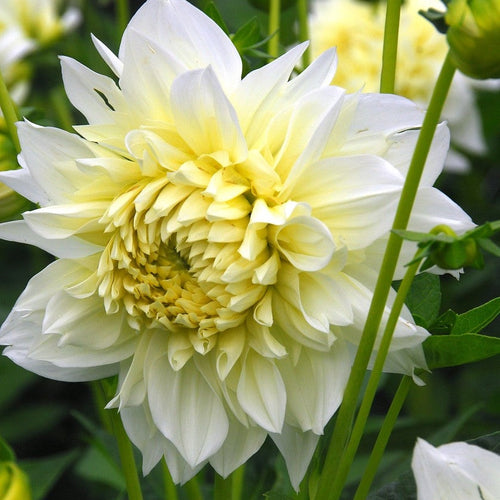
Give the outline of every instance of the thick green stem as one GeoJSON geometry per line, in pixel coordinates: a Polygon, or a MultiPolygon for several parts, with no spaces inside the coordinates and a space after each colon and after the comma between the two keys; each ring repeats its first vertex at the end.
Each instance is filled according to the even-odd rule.
{"type": "Polygon", "coordinates": [[[110,410],[110,418],[114,435],[118,445],[120,459],[123,473],[125,477],[128,496],[128,500],[142,500],[143,498],[141,488],[134,458],[132,445],[125,431],[118,412],[114,410],[110,410]]]}
{"type": "Polygon", "coordinates": [[[384,38],[382,60],[382,65],[380,85],[380,93],[394,93],[397,56],[398,39],[400,18],[401,0],[387,0],[387,4],[385,21],[384,38]]]}
{"type": "Polygon", "coordinates": [[[194,476],[193,478],[184,484],[183,489],[187,496],[188,500],[203,500],[203,496],[198,482],[197,476],[194,476]]]}
{"type": "Polygon", "coordinates": [[[219,474],[215,474],[214,495],[214,500],[232,500],[232,475],[230,475],[225,479],[221,476],[219,474]]]}
{"type": "Polygon", "coordinates": [[[375,361],[351,435],[349,442],[341,459],[338,468],[331,490],[331,498],[337,500],[340,496],[351,465],[361,440],[382,373],[384,364],[389,350],[395,328],[406,297],[414,278],[420,264],[420,260],[410,266],[405,274],[393,304],[391,310],[377,353],[375,361]]]}
{"type": "MultiPolygon", "coordinates": [[[[297,6],[298,14],[299,36],[299,42],[303,42],[309,40],[308,17],[308,0],[298,0],[297,6]]],[[[310,47],[308,47],[304,53],[302,57],[302,61],[304,69],[310,64],[311,60],[310,47]]]]}
{"type": "Polygon", "coordinates": [[[371,454],[364,474],[356,492],[353,500],[366,500],[369,490],[385,450],[387,444],[397,419],[408,393],[412,383],[411,377],[405,376],[401,381],[381,428],[371,454]]]}
{"type": "MultiPolygon", "coordinates": [[[[340,407],[319,483],[316,500],[331,500],[331,484],[334,479],[341,456],[347,443],[358,398],[388,296],[402,244],[402,239],[391,232],[386,249],[363,332],[345,391],[342,403],[340,407]]],[[[420,179],[447,93],[451,83],[455,69],[448,53],[435,86],[410,165],[400,199],[393,224],[393,229],[406,229],[416,195],[420,179]]]]}
{"type": "Polygon", "coordinates": [[[0,108],[2,111],[8,132],[18,154],[21,150],[16,128],[15,124],[20,118],[17,108],[11,98],[2,74],[0,71],[0,108]]]}
{"type": "Polygon", "coordinates": [[[232,493],[231,500],[240,500],[242,497],[244,484],[245,464],[243,464],[235,470],[232,474],[232,493]]]}
{"type": "Polygon", "coordinates": [[[269,32],[270,38],[268,42],[268,52],[272,60],[279,56],[279,48],[280,38],[279,34],[280,24],[280,14],[281,0],[270,0],[269,21],[269,32]]]}
{"type": "Polygon", "coordinates": [[[162,466],[163,476],[163,480],[165,495],[165,500],[178,500],[178,495],[176,486],[173,481],[169,471],[165,460],[163,459],[161,462],[162,466]]]}

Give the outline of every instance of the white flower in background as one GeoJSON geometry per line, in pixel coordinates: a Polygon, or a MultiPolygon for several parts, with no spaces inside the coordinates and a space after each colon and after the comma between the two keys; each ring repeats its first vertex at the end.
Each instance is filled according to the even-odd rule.
{"type": "Polygon", "coordinates": [[[434,447],[424,440],[418,438],[413,454],[412,467],[417,485],[417,500],[498,500],[500,496],[500,456],[481,447],[463,442],[457,442],[434,447]]]}
{"type": "MultiPolygon", "coordinates": [[[[69,99],[87,118],[89,125],[75,127],[80,136],[27,123],[19,124],[22,170],[0,174],[0,179],[42,207],[24,214],[24,220],[1,225],[2,238],[37,245],[59,258],[31,280],[0,330],[4,353],[21,366],[50,378],[72,381],[97,379],[119,373],[118,391],[110,405],[119,409],[128,435],[143,453],[145,474],[164,456],[175,481],[186,481],[208,461],[224,477],[248,459],[270,434],[285,457],[294,487],[298,487],[320,434],[340,403],[356,346],[360,338],[385,244],[423,114],[412,102],[398,96],[373,94],[347,95],[343,89],[329,85],[337,65],[334,50],[327,51],[296,78],[289,79],[305,48],[304,44],[241,80],[241,59],[232,43],[216,24],[184,0],[150,0],[137,12],[124,33],[118,57],[96,39],[95,45],[119,81],[96,73],[72,59],[62,58],[63,79],[69,99]]],[[[457,205],[431,186],[441,171],[449,140],[447,127],[439,126],[417,199],[411,228],[426,231],[441,222],[460,232],[473,226],[469,218],[457,205]]],[[[398,322],[386,369],[409,374],[425,364],[421,343],[428,333],[414,324],[407,310],[398,322]]],[[[416,249],[408,243],[400,263],[408,262],[416,249]]]]}
{"type": "MultiPolygon", "coordinates": [[[[318,55],[328,48],[336,45],[339,58],[346,63],[339,68],[332,83],[345,88],[350,92],[379,92],[386,5],[384,1],[376,3],[360,0],[315,0],[310,21],[311,48],[314,55],[318,55]]],[[[448,50],[448,45],[445,36],[437,32],[433,25],[417,12],[432,7],[443,11],[443,4],[438,0],[406,0],[401,10],[395,92],[412,100],[425,108],[429,102],[434,85],[448,50]]],[[[457,72],[452,83],[442,116],[447,121],[451,131],[451,142],[459,148],[474,154],[482,155],[487,151],[483,136],[480,116],[475,100],[474,81],[457,72]]],[[[456,151],[450,150],[446,163],[449,170],[462,171],[469,167],[466,158],[456,151]]],[[[487,89],[488,85],[482,83],[481,87],[487,89]]]]}
{"type": "Polygon", "coordinates": [[[14,100],[19,103],[25,98],[28,90],[28,81],[29,71],[19,62],[25,57],[40,47],[44,46],[60,37],[65,32],[75,27],[80,19],[80,11],[75,8],[69,8],[60,16],[62,2],[58,0],[1,0],[0,5],[0,69],[14,100]]]}

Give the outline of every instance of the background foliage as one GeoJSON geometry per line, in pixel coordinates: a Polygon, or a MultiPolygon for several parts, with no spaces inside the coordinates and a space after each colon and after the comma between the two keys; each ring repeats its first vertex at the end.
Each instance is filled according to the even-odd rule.
{"type": "MultiPolygon", "coordinates": [[[[0,360],[0,435],[13,449],[21,466],[30,476],[35,500],[45,498],[82,500],[126,498],[123,478],[117,461],[114,440],[105,430],[96,401],[100,401],[99,388],[88,384],[62,383],[43,379],[21,369],[2,356],[0,360]]],[[[461,366],[435,370],[432,374],[424,374],[426,387],[413,387],[391,440],[374,490],[394,480],[409,469],[410,453],[417,435],[436,445],[455,440],[468,440],[497,431],[500,414],[500,385],[498,381],[498,355],[482,361],[461,366]]],[[[81,0],[83,21],[77,30],[43,51],[28,58],[34,69],[33,88],[24,114],[37,123],[68,127],[72,123],[83,123],[83,117],[73,110],[64,97],[57,54],[72,56],[98,72],[110,74],[90,43],[90,31],[116,52],[120,36],[112,0],[81,0]]],[[[477,96],[489,151],[486,157],[471,158],[472,169],[464,174],[443,173],[437,185],[467,211],[477,224],[500,219],[500,93],[482,92],[477,96]]],[[[448,275],[440,279],[423,276],[416,281],[409,304],[422,324],[429,327],[448,309],[463,313],[500,295],[500,259],[486,255],[485,270],[468,270],[459,282],[448,275]]],[[[34,248],[0,241],[0,323],[5,318],[30,277],[47,265],[51,257],[34,248]]],[[[257,498],[270,491],[268,498],[285,498],[291,491],[283,463],[270,443],[266,443],[245,469],[246,498],[257,498]]],[[[256,7],[257,0],[220,0],[215,3],[229,31],[234,33],[251,19],[257,17],[236,40],[245,49],[266,37],[267,15],[256,7]]],[[[385,376],[361,449],[350,476],[352,485],[359,478],[397,382],[395,378],[385,376]]],[[[293,0],[283,12],[281,39],[284,46],[296,42],[295,7],[293,0]]],[[[374,495],[373,499],[412,498],[411,476],[407,476],[407,486],[389,486],[374,495]]],[[[160,471],[155,469],[145,481],[144,490],[147,499],[164,498],[160,471]]],[[[500,323],[497,319],[488,325],[483,334],[500,337],[500,323]]],[[[202,491],[208,492],[212,472],[206,470],[200,481],[202,491]]],[[[258,52],[247,51],[247,67],[257,64],[258,52]]],[[[194,2],[201,8],[211,9],[206,1],[194,2]]],[[[130,5],[133,12],[143,2],[135,1],[130,5]]],[[[492,448],[498,441],[498,436],[490,442],[492,448]]]]}

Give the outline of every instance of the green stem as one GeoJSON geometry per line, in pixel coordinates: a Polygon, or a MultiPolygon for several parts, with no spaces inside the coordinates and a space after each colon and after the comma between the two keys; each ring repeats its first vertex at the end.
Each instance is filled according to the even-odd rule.
{"type": "Polygon", "coordinates": [[[134,458],[132,445],[126,433],[119,415],[116,410],[110,410],[110,418],[114,435],[118,445],[120,459],[123,472],[125,476],[127,490],[128,496],[128,500],[142,500],[143,498],[141,488],[134,458]]]}
{"type": "MultiPolygon", "coordinates": [[[[362,384],[382,317],[402,244],[402,240],[392,232],[390,234],[363,332],[337,417],[322,473],[319,482],[316,500],[326,500],[331,498],[331,484],[333,480],[342,454],[348,439],[354,414],[362,384]]],[[[407,225],[427,156],[449,87],[451,83],[455,69],[448,53],[444,62],[433,92],[404,184],[393,224],[393,229],[405,229],[407,225]]]]}
{"type": "Polygon", "coordinates": [[[116,0],[116,7],[117,17],[120,37],[125,29],[130,19],[130,10],[128,0],[116,0]]]}
{"type": "Polygon", "coordinates": [[[178,495],[176,486],[173,481],[167,466],[165,459],[161,460],[163,475],[163,479],[165,495],[165,500],[178,500],[178,495]]]}
{"type": "MultiPolygon", "coordinates": [[[[297,7],[298,13],[299,35],[299,42],[303,42],[309,40],[308,17],[308,0],[298,0],[297,7]]],[[[305,68],[311,63],[310,45],[304,53],[302,57],[303,68],[305,68]]]]}
{"type": "Polygon", "coordinates": [[[279,34],[280,24],[280,14],[281,0],[270,0],[269,21],[269,34],[271,37],[268,42],[268,52],[272,60],[279,56],[279,48],[280,38],[279,34]]]}
{"type": "Polygon", "coordinates": [[[357,489],[353,500],[363,500],[367,498],[369,490],[383,455],[390,436],[396,422],[398,416],[406,398],[412,383],[411,377],[405,376],[401,381],[381,428],[369,459],[365,472],[357,489]]]}
{"type": "Polygon", "coordinates": [[[91,382],[91,387],[96,409],[100,419],[103,426],[109,433],[113,433],[112,423],[109,411],[105,409],[108,399],[102,382],[95,381],[91,382]]]}
{"type": "Polygon", "coordinates": [[[387,5],[385,23],[381,73],[380,88],[380,93],[394,93],[397,56],[398,39],[400,19],[401,0],[387,0],[387,5]]]}
{"type": "Polygon", "coordinates": [[[194,476],[193,478],[184,484],[183,489],[187,496],[189,500],[203,500],[203,496],[198,482],[197,476],[194,476]]]}
{"type": "Polygon", "coordinates": [[[378,386],[397,322],[405,300],[416,273],[420,264],[420,260],[410,266],[405,274],[393,304],[391,310],[380,344],[375,361],[351,435],[350,439],[343,455],[342,455],[334,481],[331,487],[331,498],[337,500],[340,496],[346,479],[363,434],[364,430],[378,386]]]}
{"type": "Polygon", "coordinates": [[[232,493],[231,500],[240,500],[242,497],[244,484],[245,464],[243,464],[235,470],[232,474],[232,493]]]}
{"type": "Polygon", "coordinates": [[[219,474],[215,474],[214,495],[214,500],[232,500],[232,475],[230,475],[225,479],[221,476],[219,474]]]}
{"type": "Polygon", "coordinates": [[[17,153],[21,151],[15,123],[20,119],[20,116],[16,106],[11,98],[2,74],[0,71],[0,105],[8,131],[17,153]]]}

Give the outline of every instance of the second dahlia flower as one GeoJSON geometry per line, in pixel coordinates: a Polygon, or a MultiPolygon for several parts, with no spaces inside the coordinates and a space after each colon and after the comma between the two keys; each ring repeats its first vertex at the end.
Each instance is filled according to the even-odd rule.
{"type": "MultiPolygon", "coordinates": [[[[77,382],[119,374],[117,394],[108,406],[118,408],[128,435],[143,453],[145,474],[164,456],[175,481],[186,481],[208,461],[224,477],[249,458],[270,434],[284,456],[295,488],[302,478],[319,436],[339,405],[368,310],[383,251],[423,115],[417,106],[402,97],[375,94],[347,95],[343,89],[330,85],[336,66],[335,52],[329,49],[299,76],[289,79],[305,48],[304,44],[241,79],[241,60],[231,41],[214,22],[184,0],[148,0],[133,18],[123,36],[118,57],[96,39],[95,46],[116,76],[116,80],[94,72],[72,59],[62,58],[63,79],[68,96],[89,122],[75,128],[78,135],[25,122],[19,124],[22,170],[0,174],[2,180],[41,207],[23,214],[24,220],[0,225],[0,237],[35,245],[52,253],[58,259],[31,280],[0,330],[4,353],[20,366],[50,378],[77,382]]],[[[460,232],[473,226],[467,214],[431,185],[441,171],[449,140],[446,125],[438,127],[410,227],[426,232],[440,222],[460,232]]],[[[411,374],[415,368],[425,366],[421,343],[428,333],[415,325],[406,309],[397,325],[385,370],[411,374]]],[[[416,248],[408,244],[400,262],[407,263],[416,248]]]]}
{"type": "MultiPolygon", "coordinates": [[[[314,0],[311,18],[311,49],[316,56],[330,47],[336,46],[340,59],[348,64],[341,65],[332,83],[353,91],[377,92],[379,88],[386,6],[385,2],[376,3],[359,0],[314,0]]],[[[396,73],[395,92],[412,100],[426,109],[433,88],[448,49],[446,37],[437,32],[433,25],[417,12],[433,7],[440,9],[443,4],[437,0],[407,0],[402,5],[396,73]]],[[[452,142],[461,150],[478,155],[486,153],[486,144],[483,137],[481,119],[475,100],[474,82],[457,72],[452,83],[442,118],[447,120],[451,131],[452,142]]],[[[446,163],[450,170],[463,171],[468,165],[465,157],[455,150],[450,150],[446,163]]]]}

